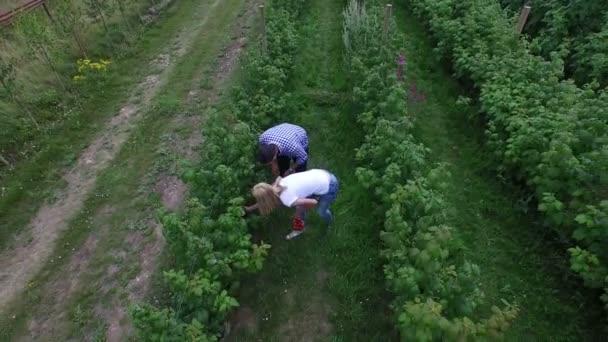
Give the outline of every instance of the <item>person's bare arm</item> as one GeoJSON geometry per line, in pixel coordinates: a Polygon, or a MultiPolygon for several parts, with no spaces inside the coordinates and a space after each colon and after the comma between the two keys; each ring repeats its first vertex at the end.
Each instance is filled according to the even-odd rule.
{"type": "Polygon", "coordinates": [[[284,176],[287,176],[291,174],[295,173],[295,170],[298,166],[298,164],[294,162],[290,161],[290,165],[289,169],[285,171],[284,176]]]}
{"type": "Polygon", "coordinates": [[[291,206],[292,207],[302,207],[306,209],[310,209],[315,207],[317,204],[318,203],[317,200],[308,198],[299,198],[301,199],[297,199],[291,206]]]}
{"type": "Polygon", "coordinates": [[[274,186],[272,187],[276,187],[278,186],[280,181],[282,178],[279,176],[277,176],[275,180],[272,185],[274,186]]]}
{"type": "Polygon", "coordinates": [[[271,168],[273,176],[276,177],[280,176],[279,171],[278,162],[276,158],[271,162],[271,168]]]}
{"type": "Polygon", "coordinates": [[[296,218],[301,218],[302,214],[306,212],[310,209],[315,207],[317,204],[317,200],[313,199],[305,198],[300,198],[302,199],[298,199],[290,206],[292,207],[296,207],[296,218]]]}
{"type": "Polygon", "coordinates": [[[250,212],[256,210],[258,208],[258,204],[256,203],[250,206],[245,206],[244,208],[246,212],[250,212]]]}

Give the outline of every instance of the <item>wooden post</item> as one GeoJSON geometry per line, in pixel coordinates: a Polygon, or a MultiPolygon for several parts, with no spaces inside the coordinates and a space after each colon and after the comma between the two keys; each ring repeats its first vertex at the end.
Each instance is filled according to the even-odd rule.
{"type": "Polygon", "coordinates": [[[83,45],[76,30],[72,30],[72,35],[78,46],[85,59],[88,59],[88,57],[83,45]]]}
{"type": "Polygon", "coordinates": [[[391,14],[392,10],[392,4],[387,4],[385,10],[384,24],[383,33],[383,41],[387,43],[389,27],[391,14]]]}
{"type": "Polygon", "coordinates": [[[13,168],[9,161],[6,159],[0,154],[0,161],[6,165],[11,171],[13,168]]]}
{"type": "Polygon", "coordinates": [[[265,6],[263,5],[259,5],[260,13],[261,17],[262,33],[262,42],[261,40],[262,45],[262,49],[264,53],[267,53],[267,48],[268,50],[267,43],[267,33],[266,29],[265,12],[265,6]]]}
{"type": "Polygon", "coordinates": [[[93,0],[93,3],[99,15],[103,25],[107,35],[108,33],[109,35],[109,30],[104,16],[100,6],[97,0],[93,0]]]}
{"type": "Polygon", "coordinates": [[[110,49],[109,54],[111,58],[114,58],[114,54],[113,50],[114,50],[113,44],[111,38],[109,34],[109,29],[106,22],[104,15],[99,4],[98,0],[92,0],[93,3],[101,19],[105,32],[106,38],[110,47],[110,49]]]}
{"type": "Polygon", "coordinates": [[[52,22],[54,23],[54,20],[47,6],[46,2],[43,2],[42,5],[47,15],[51,21],[52,22]]]}
{"type": "MultiPolygon", "coordinates": [[[[79,38],[75,29],[72,30],[72,35],[79,49],[85,58],[88,58],[85,50],[82,43],[79,38]]],[[[46,13],[50,20],[53,24],[57,24],[56,23],[47,6],[46,2],[43,2],[42,5],[46,13]]]]}
{"type": "Polygon", "coordinates": [[[519,19],[516,29],[518,34],[521,34],[526,23],[529,14],[532,6],[526,5],[523,8],[521,13],[519,19]]]}

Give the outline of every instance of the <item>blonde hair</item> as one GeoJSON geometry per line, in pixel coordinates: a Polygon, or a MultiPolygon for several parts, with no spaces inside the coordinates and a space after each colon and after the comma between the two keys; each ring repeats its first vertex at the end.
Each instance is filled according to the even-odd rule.
{"type": "Polygon", "coordinates": [[[255,185],[252,190],[252,194],[254,197],[258,206],[259,212],[263,215],[267,215],[271,213],[276,207],[280,206],[281,202],[279,197],[281,192],[286,188],[279,185],[281,178],[282,177],[278,177],[272,185],[267,183],[262,182],[255,185]]]}

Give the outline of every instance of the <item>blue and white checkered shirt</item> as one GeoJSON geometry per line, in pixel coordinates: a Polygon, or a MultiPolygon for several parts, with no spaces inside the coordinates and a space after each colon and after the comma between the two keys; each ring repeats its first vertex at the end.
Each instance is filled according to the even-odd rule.
{"type": "Polygon", "coordinates": [[[258,143],[267,145],[272,144],[277,146],[279,151],[278,154],[281,156],[287,156],[295,159],[296,165],[301,165],[307,161],[308,155],[306,151],[308,147],[308,139],[306,131],[301,127],[292,124],[284,123],[270,128],[260,135],[258,143]]]}

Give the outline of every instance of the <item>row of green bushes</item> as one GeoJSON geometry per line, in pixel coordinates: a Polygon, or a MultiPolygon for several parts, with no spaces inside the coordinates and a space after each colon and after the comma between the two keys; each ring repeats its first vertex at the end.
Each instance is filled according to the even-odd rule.
{"type": "Polygon", "coordinates": [[[512,0],[500,0],[503,6],[507,8],[513,13],[519,13],[525,3],[531,4],[532,8],[525,27],[525,34],[531,37],[538,43],[539,53],[547,58],[552,51],[563,50],[567,74],[572,76],[580,85],[596,80],[603,87],[608,86],[608,2],[604,1],[572,0],[552,0],[534,1],[512,0]]]}
{"type": "Polygon", "coordinates": [[[358,179],[378,200],[384,219],[384,228],[381,234],[383,245],[382,254],[386,260],[384,270],[389,290],[395,295],[392,306],[398,317],[398,325],[403,341],[468,340],[484,337],[494,338],[503,334],[517,315],[518,307],[509,305],[502,309],[492,306],[488,319],[478,319],[489,307],[484,301],[478,282],[480,268],[464,259],[456,241],[456,233],[448,224],[446,213],[447,207],[442,192],[443,180],[449,176],[441,165],[435,168],[428,163],[428,149],[412,137],[413,119],[407,115],[406,90],[396,77],[397,44],[400,37],[383,45],[382,40],[381,5],[367,1],[369,12],[355,0],[351,0],[344,14],[344,41],[358,122],[366,134],[364,143],[357,151],[357,158],[361,165],[356,171],[358,179]]]}
{"type": "Polygon", "coordinates": [[[245,59],[245,79],[235,101],[235,117],[211,112],[204,133],[205,140],[201,163],[183,170],[182,177],[189,185],[191,197],[184,213],[161,213],[161,219],[170,255],[173,260],[173,268],[162,273],[172,299],[164,309],[147,304],[132,305],[131,314],[140,341],[217,341],[223,334],[224,323],[233,309],[239,305],[234,297],[240,286],[239,280],[243,274],[260,270],[270,247],[267,243],[254,244],[248,231],[260,218],[246,219],[242,217],[244,200],[237,195],[246,193],[254,182],[264,176],[261,172],[257,172],[254,166],[255,142],[261,129],[276,121],[285,102],[285,87],[287,78],[293,68],[296,47],[295,19],[304,1],[285,2],[271,3],[267,14],[268,22],[268,53],[254,47],[245,59]]]}
{"type": "Polygon", "coordinates": [[[261,50],[253,50],[247,57],[247,64],[245,80],[241,88],[236,93],[236,108],[237,116],[242,120],[253,123],[259,128],[267,128],[282,121],[281,115],[285,114],[290,95],[286,90],[288,77],[293,72],[295,55],[298,50],[297,32],[295,21],[303,9],[305,0],[285,0],[283,1],[275,1],[268,11],[269,20],[266,25],[268,50],[266,54],[261,50]]]}
{"type": "Polygon", "coordinates": [[[498,172],[524,184],[532,190],[547,227],[557,232],[562,239],[573,246],[569,250],[572,270],[578,273],[589,287],[604,290],[603,301],[608,305],[608,211],[606,196],[608,188],[608,94],[605,90],[595,90],[590,87],[578,88],[573,81],[563,79],[564,67],[561,58],[554,52],[552,61],[548,61],[531,53],[528,42],[518,38],[514,31],[513,23],[495,0],[409,0],[414,11],[428,26],[438,43],[437,52],[452,62],[457,77],[471,81],[479,92],[480,112],[487,121],[486,137],[498,163],[498,172]]]}

